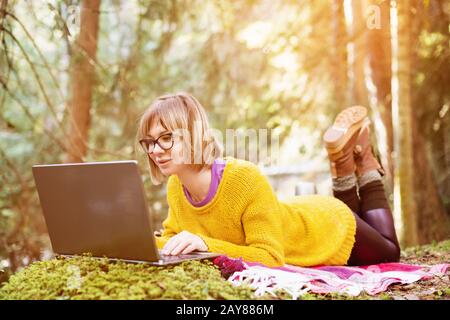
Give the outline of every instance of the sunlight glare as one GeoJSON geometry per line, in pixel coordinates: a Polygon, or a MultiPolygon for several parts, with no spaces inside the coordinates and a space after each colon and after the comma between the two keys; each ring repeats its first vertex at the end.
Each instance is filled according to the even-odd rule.
{"type": "Polygon", "coordinates": [[[276,67],[288,71],[293,71],[297,70],[299,66],[298,63],[298,57],[292,52],[286,51],[279,54],[277,55],[271,59],[271,64],[276,67]]]}
{"type": "Polygon", "coordinates": [[[272,24],[268,22],[260,21],[251,24],[247,27],[241,31],[240,31],[238,35],[238,39],[246,44],[246,46],[250,49],[260,48],[264,47],[267,43],[268,39],[273,28],[272,24]]]}

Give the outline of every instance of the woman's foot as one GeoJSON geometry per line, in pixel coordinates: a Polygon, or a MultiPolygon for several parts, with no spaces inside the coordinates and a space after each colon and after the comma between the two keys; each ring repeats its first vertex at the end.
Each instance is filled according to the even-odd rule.
{"type": "Polygon", "coordinates": [[[365,119],[361,128],[359,132],[357,140],[354,149],[354,159],[356,166],[356,173],[358,177],[360,177],[369,172],[375,170],[379,172],[382,177],[384,175],[384,171],[377,158],[375,157],[373,147],[371,144],[370,135],[370,119],[365,119]]]}
{"type": "Polygon", "coordinates": [[[364,120],[367,115],[367,108],[360,106],[353,106],[343,110],[343,111],[338,114],[333,124],[325,133],[323,139],[326,145],[327,151],[330,153],[336,153],[343,149],[347,142],[350,140],[354,133],[359,132],[364,120]]]}
{"type": "Polygon", "coordinates": [[[362,126],[367,115],[367,109],[361,106],[355,106],[347,108],[338,114],[334,123],[325,133],[323,139],[325,143],[330,161],[330,165],[331,173],[333,178],[342,177],[353,175],[355,170],[354,149],[359,137],[359,133],[362,126]]]}

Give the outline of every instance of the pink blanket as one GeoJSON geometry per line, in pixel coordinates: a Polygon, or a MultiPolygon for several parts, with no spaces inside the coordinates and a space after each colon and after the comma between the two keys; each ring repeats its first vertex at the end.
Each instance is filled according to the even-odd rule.
{"type": "Polygon", "coordinates": [[[356,296],[364,291],[370,295],[374,295],[384,291],[393,283],[407,284],[437,276],[444,275],[450,265],[446,263],[429,266],[398,263],[386,263],[361,267],[335,266],[300,267],[289,265],[273,269],[257,263],[245,262],[239,259],[232,259],[222,256],[215,259],[214,263],[222,270],[222,274],[227,277],[229,281],[235,285],[246,284],[255,289],[255,296],[261,296],[268,293],[274,295],[277,290],[284,290],[295,299],[308,292],[319,293],[341,293],[356,296]]]}

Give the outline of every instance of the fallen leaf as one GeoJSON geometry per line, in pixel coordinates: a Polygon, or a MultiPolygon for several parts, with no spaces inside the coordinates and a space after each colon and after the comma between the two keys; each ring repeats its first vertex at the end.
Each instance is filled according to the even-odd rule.
{"type": "Polygon", "coordinates": [[[421,292],[421,295],[431,295],[437,290],[434,288],[430,288],[432,289],[426,290],[421,292]]]}
{"type": "Polygon", "coordinates": [[[401,286],[399,289],[403,291],[410,290],[410,289],[414,289],[416,286],[413,284],[409,284],[407,285],[401,286]]]}

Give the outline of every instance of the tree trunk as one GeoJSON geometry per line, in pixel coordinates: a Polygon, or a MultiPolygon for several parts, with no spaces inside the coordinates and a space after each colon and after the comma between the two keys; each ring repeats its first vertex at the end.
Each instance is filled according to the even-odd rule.
{"type": "Polygon", "coordinates": [[[367,29],[361,0],[352,0],[352,6],[353,20],[351,36],[354,47],[353,53],[352,76],[351,87],[352,97],[351,101],[352,105],[360,105],[368,107],[369,103],[368,96],[368,92],[365,81],[365,66],[367,50],[366,51],[365,33],[367,29]]]}
{"type": "Polygon", "coordinates": [[[347,88],[348,82],[348,78],[347,47],[348,37],[345,23],[344,0],[334,0],[332,7],[332,15],[333,37],[332,41],[333,45],[333,49],[331,58],[332,64],[332,75],[334,83],[334,97],[338,111],[348,106],[347,88]]]}
{"type": "Polygon", "coordinates": [[[96,56],[99,24],[99,14],[100,0],[83,0],[82,4],[80,32],[76,42],[76,47],[71,58],[71,100],[69,104],[69,141],[68,148],[70,151],[67,156],[67,162],[82,162],[87,153],[88,139],[88,133],[90,125],[90,110],[92,102],[92,94],[95,81],[95,66],[94,64],[96,56]]]}
{"type": "Polygon", "coordinates": [[[410,33],[410,6],[408,0],[397,0],[398,20],[398,50],[397,54],[398,68],[397,72],[398,82],[398,109],[397,115],[398,119],[396,136],[398,144],[396,144],[398,177],[403,225],[402,241],[405,246],[417,245],[419,241],[418,207],[416,201],[417,192],[423,192],[424,190],[414,188],[416,185],[415,177],[419,173],[415,167],[414,159],[413,111],[411,101],[411,76],[410,53],[411,44],[410,33]]]}
{"type": "Polygon", "coordinates": [[[0,7],[0,30],[2,30],[3,26],[3,21],[6,15],[6,9],[8,4],[8,0],[1,0],[0,7]]]}
{"type": "Polygon", "coordinates": [[[437,187],[436,181],[429,163],[429,159],[426,147],[426,142],[424,138],[420,133],[417,127],[419,123],[414,123],[415,129],[413,133],[414,147],[414,160],[415,172],[420,172],[420,179],[416,179],[415,184],[415,189],[419,191],[415,195],[415,200],[417,204],[418,217],[417,218],[417,226],[420,230],[418,238],[418,244],[424,244],[429,243],[435,240],[438,241],[448,239],[450,235],[450,220],[446,212],[437,187]]]}
{"type": "MultiPolygon", "coordinates": [[[[434,240],[438,241],[446,239],[450,236],[450,220],[440,195],[436,177],[433,172],[431,159],[432,157],[428,146],[432,144],[431,137],[425,139],[424,135],[428,131],[423,129],[424,110],[433,110],[433,106],[429,105],[424,105],[424,101],[414,93],[412,95],[413,106],[412,110],[413,116],[413,120],[414,161],[415,171],[420,173],[420,179],[415,179],[415,187],[418,191],[415,196],[418,211],[419,243],[422,244],[429,243],[434,240]]],[[[412,70],[416,75],[416,69],[419,64],[419,58],[416,52],[412,56],[412,70]]],[[[443,23],[443,28],[438,30],[443,33],[448,32],[448,20],[446,24],[444,16],[439,18],[436,23],[443,23]]],[[[420,30],[424,29],[420,25],[417,27],[409,27],[413,31],[412,35],[414,40],[418,38],[420,30]]],[[[415,7],[415,12],[425,11],[419,7],[417,2],[409,5],[415,7]]],[[[444,101],[439,101],[438,106],[444,105],[444,101]]],[[[416,18],[415,21],[420,20],[416,18]]]]}
{"type": "Polygon", "coordinates": [[[385,185],[389,195],[393,190],[393,161],[392,157],[393,147],[392,107],[391,82],[391,44],[390,21],[390,1],[386,0],[379,1],[377,0],[369,0],[369,4],[380,10],[380,20],[381,24],[375,28],[369,29],[367,34],[368,56],[371,69],[371,74],[372,80],[376,88],[377,108],[386,133],[385,137],[377,136],[379,143],[382,139],[385,146],[383,151],[380,155],[386,173],[385,180],[385,185]]]}

